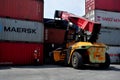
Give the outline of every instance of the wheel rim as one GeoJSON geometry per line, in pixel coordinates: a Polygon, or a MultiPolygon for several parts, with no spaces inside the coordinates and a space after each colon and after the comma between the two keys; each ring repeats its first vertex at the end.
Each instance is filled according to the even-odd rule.
{"type": "Polygon", "coordinates": [[[76,65],[77,63],[77,59],[74,55],[73,60],[73,64],[76,65]]]}

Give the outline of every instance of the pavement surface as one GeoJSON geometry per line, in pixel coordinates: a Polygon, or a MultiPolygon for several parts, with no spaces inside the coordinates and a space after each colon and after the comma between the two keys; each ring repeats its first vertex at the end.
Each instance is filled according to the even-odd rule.
{"type": "Polygon", "coordinates": [[[104,70],[100,70],[92,68],[86,68],[83,70],[74,69],[71,67],[65,67],[57,65],[50,65],[34,66],[0,66],[0,80],[120,80],[120,65],[114,65],[112,64],[109,69],[104,70]]]}

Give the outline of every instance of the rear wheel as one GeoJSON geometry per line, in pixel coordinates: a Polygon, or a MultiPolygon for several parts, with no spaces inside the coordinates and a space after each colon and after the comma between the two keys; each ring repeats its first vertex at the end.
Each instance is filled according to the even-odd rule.
{"type": "Polygon", "coordinates": [[[77,52],[74,52],[72,56],[72,64],[73,68],[78,69],[78,68],[82,68],[83,64],[82,60],[82,56],[77,52]]]}
{"type": "Polygon", "coordinates": [[[101,69],[105,69],[109,68],[110,64],[110,57],[107,52],[105,55],[106,61],[105,59],[105,63],[100,64],[99,66],[101,69]]]}

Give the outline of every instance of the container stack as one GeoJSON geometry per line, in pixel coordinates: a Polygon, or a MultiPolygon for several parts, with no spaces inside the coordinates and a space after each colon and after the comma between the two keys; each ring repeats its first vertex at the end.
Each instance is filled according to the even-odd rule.
{"type": "Polygon", "coordinates": [[[58,21],[60,22],[56,24],[56,23],[54,19],[44,19],[45,29],[45,36],[44,40],[45,38],[45,43],[49,43],[58,44],[62,44],[64,41],[65,29],[63,28],[67,26],[62,25],[62,29],[61,27],[61,23],[62,24],[64,23],[62,21],[58,21]],[[51,21],[51,22],[50,23],[50,21],[51,21]],[[59,36],[61,37],[58,37],[59,36]]]}
{"type": "Polygon", "coordinates": [[[109,45],[110,49],[111,50],[108,50],[109,55],[110,53],[111,63],[120,63],[120,51],[117,50],[120,49],[120,39],[119,35],[120,31],[120,8],[119,6],[120,0],[108,0],[110,1],[104,0],[85,0],[85,17],[89,19],[90,20],[100,22],[102,26],[100,33],[101,33],[99,37],[98,42],[102,42],[108,45],[109,45]]]}
{"type": "Polygon", "coordinates": [[[65,33],[67,31],[63,28],[66,28],[66,26],[62,24],[65,22],[58,20],[59,21],[55,21],[54,19],[45,18],[44,21],[44,28],[45,26],[44,35],[44,51],[45,55],[44,53],[45,57],[45,63],[48,63],[46,64],[51,63],[52,63],[50,53],[51,52],[56,49],[62,45],[63,45],[65,33]]]}
{"type": "Polygon", "coordinates": [[[39,63],[42,64],[43,62],[43,50],[44,32],[43,17],[43,13],[44,1],[42,0],[0,0],[0,65],[9,64],[15,65],[19,65],[32,64],[34,61],[34,52],[36,49],[40,56],[39,57],[39,63]]]}

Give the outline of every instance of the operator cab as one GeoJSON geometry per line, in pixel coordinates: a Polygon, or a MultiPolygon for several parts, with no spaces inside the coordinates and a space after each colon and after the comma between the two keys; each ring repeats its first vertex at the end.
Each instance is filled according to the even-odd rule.
{"type": "Polygon", "coordinates": [[[78,42],[88,42],[91,36],[91,35],[92,34],[87,31],[85,31],[81,29],[77,26],[75,24],[73,25],[70,21],[69,25],[66,30],[66,32],[65,36],[66,34],[65,39],[68,43],[69,42],[73,41],[78,42]]]}

